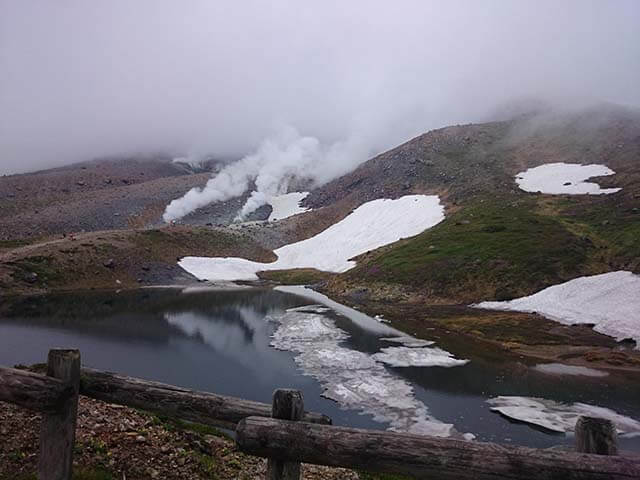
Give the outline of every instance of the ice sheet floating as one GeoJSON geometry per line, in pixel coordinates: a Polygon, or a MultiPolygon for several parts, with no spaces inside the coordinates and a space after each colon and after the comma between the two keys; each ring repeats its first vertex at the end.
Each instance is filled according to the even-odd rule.
{"type": "Polygon", "coordinates": [[[300,202],[306,198],[309,194],[309,192],[293,192],[285,194],[271,197],[269,203],[272,207],[272,211],[268,219],[270,222],[287,218],[294,215],[308,211],[309,209],[300,206],[300,202]]]}
{"type": "Polygon", "coordinates": [[[557,363],[549,363],[547,364],[540,364],[533,367],[534,370],[551,375],[567,375],[576,376],[599,377],[604,377],[608,375],[608,372],[594,369],[582,366],[576,366],[557,363]]]}
{"type": "MultiPolygon", "coordinates": [[[[317,379],[324,388],[323,396],[337,402],[344,408],[357,409],[372,415],[376,421],[389,423],[391,430],[446,437],[473,438],[471,434],[462,435],[455,430],[452,424],[444,423],[430,416],[427,407],[415,397],[412,386],[386,369],[382,363],[378,362],[376,356],[341,346],[341,342],[350,336],[337,326],[331,318],[318,313],[318,305],[291,309],[283,314],[270,317],[280,325],[273,335],[272,346],[278,349],[296,352],[295,361],[304,373],[317,379]]],[[[394,347],[415,351],[428,350],[432,351],[433,364],[438,364],[437,357],[442,354],[446,362],[451,359],[450,354],[439,349],[425,348],[394,347]]]]}
{"type": "Polygon", "coordinates": [[[468,364],[468,360],[455,359],[450,353],[438,348],[417,348],[414,346],[395,346],[391,347],[382,348],[380,353],[373,354],[373,358],[379,361],[395,367],[407,367],[438,366],[447,367],[468,364]]]}
{"type": "Polygon", "coordinates": [[[479,308],[528,312],[536,312],[564,324],[578,324],[582,323],[593,324],[596,331],[620,340],[632,337],[640,347],[640,276],[627,271],[617,271],[604,274],[579,278],[547,288],[533,295],[509,301],[499,302],[488,301],[473,305],[479,308]]]}
{"type": "Polygon", "coordinates": [[[640,422],[620,414],[610,409],[582,403],[565,404],[541,398],[513,396],[499,396],[486,401],[491,405],[490,409],[510,418],[542,427],[555,432],[564,433],[573,432],[577,421],[580,416],[590,416],[608,419],[612,421],[621,435],[626,436],[635,436],[640,434],[640,422]]]}
{"type": "Polygon", "coordinates": [[[257,271],[298,268],[315,268],[319,270],[335,272],[343,272],[355,266],[355,262],[348,260],[353,257],[396,241],[402,238],[413,236],[438,223],[444,219],[444,210],[437,196],[415,195],[408,195],[395,200],[379,199],[363,204],[342,220],[313,237],[274,250],[279,259],[272,263],[261,263],[239,258],[222,258],[186,257],[180,260],[179,265],[193,275],[202,280],[257,280],[257,271]]]}
{"type": "Polygon", "coordinates": [[[603,165],[593,164],[587,165],[560,163],[551,163],[529,169],[516,175],[516,182],[522,190],[535,193],[558,194],[610,194],[618,192],[621,188],[611,188],[603,189],[596,183],[584,181],[592,177],[614,175],[614,171],[603,165]]]}

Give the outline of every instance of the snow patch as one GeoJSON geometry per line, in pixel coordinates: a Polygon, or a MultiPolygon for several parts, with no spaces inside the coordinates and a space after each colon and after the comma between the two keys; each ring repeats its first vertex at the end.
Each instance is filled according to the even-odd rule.
{"type": "Polygon", "coordinates": [[[607,376],[608,372],[598,370],[582,366],[576,366],[557,363],[549,363],[547,364],[539,364],[534,366],[533,369],[543,373],[554,375],[571,375],[578,376],[601,377],[607,376]]]}
{"type": "Polygon", "coordinates": [[[300,206],[300,202],[306,198],[309,194],[309,192],[292,192],[286,194],[274,196],[270,198],[268,203],[272,206],[272,211],[268,219],[270,222],[283,219],[304,212],[309,211],[309,209],[300,206]]]}
{"type": "Polygon", "coordinates": [[[486,401],[491,405],[490,409],[510,418],[542,427],[552,431],[562,433],[573,432],[577,421],[580,416],[589,416],[607,419],[613,422],[619,434],[626,436],[635,436],[640,434],[640,421],[627,417],[607,408],[581,403],[566,404],[542,398],[513,396],[499,396],[486,401]]]}
{"type": "Polygon", "coordinates": [[[577,278],[573,280],[546,288],[533,295],[503,302],[487,301],[472,306],[479,308],[537,313],[562,324],[595,324],[594,330],[621,340],[632,337],[640,347],[640,276],[627,271],[617,271],[604,274],[577,278]]]}
{"type": "Polygon", "coordinates": [[[592,177],[614,175],[614,171],[603,165],[593,164],[587,165],[560,163],[551,163],[529,169],[516,175],[516,182],[522,190],[535,193],[558,194],[610,194],[618,192],[622,188],[611,188],[603,189],[596,183],[584,181],[592,177]]]}
{"type": "Polygon", "coordinates": [[[202,280],[257,280],[257,271],[299,268],[315,268],[319,270],[335,272],[343,272],[355,266],[355,262],[349,259],[358,255],[405,238],[416,235],[444,220],[444,211],[438,196],[408,195],[395,200],[383,199],[374,200],[363,204],[342,220],[323,231],[314,237],[281,247],[274,252],[279,259],[271,263],[261,263],[239,258],[228,258],[185,257],[179,261],[179,265],[188,272],[202,280]]]}
{"type": "Polygon", "coordinates": [[[415,397],[411,384],[388,371],[373,355],[343,347],[339,344],[350,336],[345,331],[337,327],[331,318],[304,310],[310,307],[300,307],[269,318],[279,323],[277,330],[273,333],[271,345],[278,349],[297,353],[295,360],[304,373],[317,379],[323,386],[323,396],[339,403],[343,408],[358,409],[367,414],[371,414],[376,421],[390,423],[390,430],[445,437],[453,436],[469,439],[473,438],[472,434],[460,435],[451,424],[444,423],[430,416],[427,407],[415,397]]]}

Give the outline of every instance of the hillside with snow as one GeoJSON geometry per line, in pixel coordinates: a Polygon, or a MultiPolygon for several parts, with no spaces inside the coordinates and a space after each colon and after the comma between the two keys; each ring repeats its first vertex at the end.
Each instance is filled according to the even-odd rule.
{"type": "Polygon", "coordinates": [[[210,162],[196,170],[184,163],[129,163],[122,161],[100,161],[51,171],[0,178],[0,189],[5,207],[0,217],[5,244],[1,244],[0,287],[6,291],[49,291],[76,285],[132,287],[157,284],[188,276],[214,281],[270,279],[278,282],[316,283],[329,294],[359,301],[417,301],[429,304],[464,304],[513,300],[577,278],[617,271],[640,272],[640,165],[640,112],[609,105],[573,113],[524,115],[507,121],[453,126],[431,131],[366,161],[350,173],[314,188],[306,179],[288,176],[281,182],[289,188],[269,195],[256,194],[257,184],[247,183],[246,190],[228,199],[207,204],[166,225],[162,220],[163,208],[236,163],[210,162]],[[33,193],[38,181],[49,185],[39,197],[33,193]],[[258,208],[242,219],[242,213],[253,201],[258,208]],[[104,243],[111,253],[97,254],[104,243]],[[208,231],[216,240],[206,243],[208,231]],[[99,230],[116,228],[103,236],[99,230]],[[80,207],[89,214],[78,215],[80,207]]]}

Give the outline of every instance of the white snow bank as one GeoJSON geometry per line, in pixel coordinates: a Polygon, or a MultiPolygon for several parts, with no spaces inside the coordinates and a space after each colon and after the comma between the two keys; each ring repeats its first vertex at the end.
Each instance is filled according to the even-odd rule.
{"type": "Polygon", "coordinates": [[[395,200],[379,199],[363,204],[342,220],[311,238],[287,245],[275,250],[278,260],[271,263],[261,263],[238,258],[222,258],[186,257],[180,260],[179,265],[197,278],[205,280],[257,280],[256,272],[267,270],[302,268],[314,268],[325,271],[343,272],[355,266],[355,262],[348,260],[352,257],[394,242],[402,238],[414,236],[444,220],[444,210],[437,196],[415,195],[408,195],[395,200]]]}
{"type": "Polygon", "coordinates": [[[445,367],[451,367],[467,364],[468,360],[454,358],[450,353],[439,348],[431,347],[426,347],[420,348],[405,346],[397,346],[395,347],[388,347],[382,348],[380,353],[373,354],[373,358],[379,361],[395,367],[430,367],[434,366],[445,367]]]}
{"type": "Polygon", "coordinates": [[[309,192],[292,192],[283,195],[273,196],[269,199],[269,203],[272,207],[272,211],[268,219],[270,221],[280,220],[294,215],[308,211],[309,209],[301,207],[299,204],[303,200],[309,195],[309,192]]]}
{"type": "Polygon", "coordinates": [[[376,356],[341,346],[342,341],[348,338],[349,334],[336,326],[335,322],[330,318],[314,312],[317,306],[290,309],[286,313],[269,317],[280,324],[273,335],[271,345],[276,348],[297,353],[295,361],[306,375],[316,378],[324,388],[323,396],[335,401],[344,408],[357,409],[373,416],[374,420],[389,423],[392,430],[444,437],[453,436],[460,438],[472,439],[474,435],[468,434],[462,435],[455,430],[452,424],[444,423],[430,416],[427,407],[415,397],[411,384],[386,369],[383,364],[376,361],[376,356]]]}
{"type": "Polygon", "coordinates": [[[571,375],[578,376],[601,377],[607,376],[608,372],[603,371],[581,366],[576,366],[557,363],[549,363],[547,364],[539,364],[534,366],[533,369],[546,374],[555,375],[571,375]]]}
{"type": "Polygon", "coordinates": [[[558,194],[610,194],[618,192],[621,188],[613,188],[603,189],[596,183],[584,181],[592,177],[614,175],[614,171],[603,165],[594,164],[588,165],[557,163],[551,163],[529,169],[516,175],[516,182],[522,190],[535,193],[558,194]]]}
{"type": "Polygon", "coordinates": [[[488,301],[473,305],[474,307],[498,310],[508,310],[538,313],[563,324],[595,324],[594,330],[620,340],[628,338],[634,339],[640,348],[640,276],[627,271],[617,271],[604,274],[579,278],[547,288],[530,296],[503,302],[488,301]]]}
{"type": "Polygon", "coordinates": [[[577,421],[580,416],[591,416],[611,420],[620,434],[627,436],[635,436],[640,433],[640,421],[627,417],[607,408],[581,403],[567,404],[541,398],[513,396],[499,396],[486,401],[491,405],[491,410],[498,412],[510,418],[540,426],[549,430],[562,433],[573,432],[577,421]]]}

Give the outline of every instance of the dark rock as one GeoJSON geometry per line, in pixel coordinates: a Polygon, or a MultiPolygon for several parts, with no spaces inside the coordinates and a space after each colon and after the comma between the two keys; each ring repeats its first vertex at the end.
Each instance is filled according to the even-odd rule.
{"type": "Polygon", "coordinates": [[[34,272],[30,272],[25,275],[24,280],[29,283],[33,284],[33,283],[37,282],[38,278],[38,274],[34,272]]]}
{"type": "Polygon", "coordinates": [[[105,261],[104,260],[103,265],[104,267],[112,269],[115,268],[115,263],[114,259],[109,259],[105,261]]]}
{"type": "Polygon", "coordinates": [[[624,338],[618,342],[620,346],[627,348],[634,349],[637,345],[636,341],[632,338],[624,338]]]}

